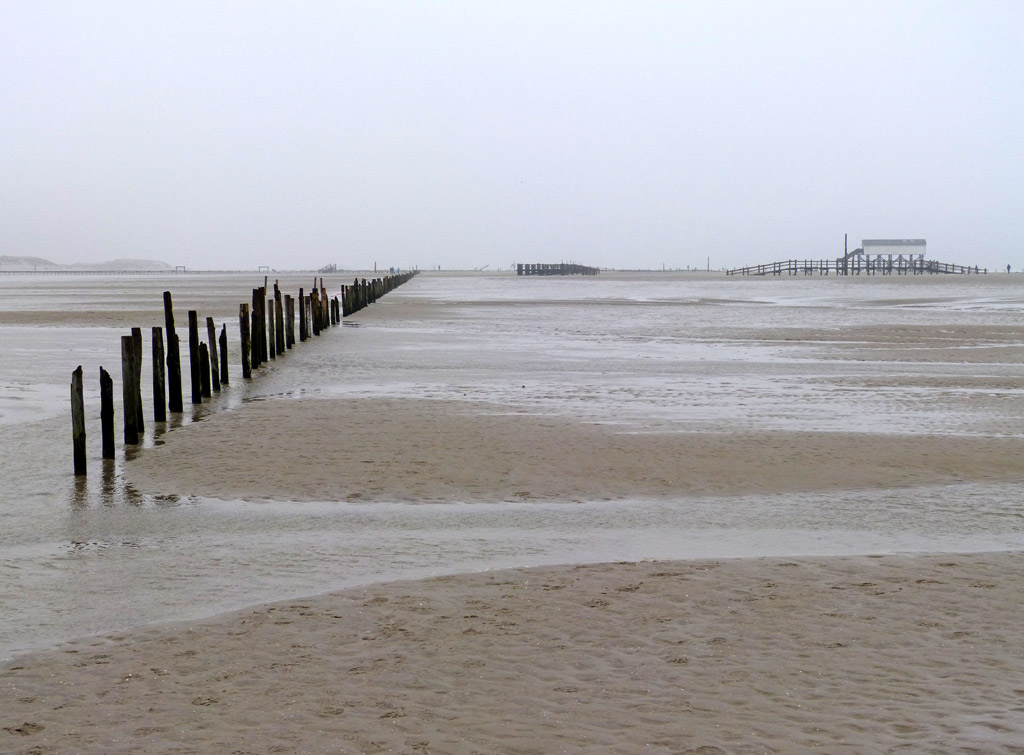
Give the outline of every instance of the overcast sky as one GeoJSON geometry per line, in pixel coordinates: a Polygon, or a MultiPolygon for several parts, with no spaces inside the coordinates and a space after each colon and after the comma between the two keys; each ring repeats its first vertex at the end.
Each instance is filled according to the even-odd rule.
{"type": "Polygon", "coordinates": [[[39,256],[61,263],[143,257],[195,268],[419,267],[504,269],[514,262],[574,261],[605,267],[730,267],[779,259],[836,257],[848,232],[852,248],[865,238],[926,238],[929,258],[996,268],[1024,264],[1024,3],[983,1],[647,2],[484,2],[192,2],[0,0],[0,255],[39,256]]]}

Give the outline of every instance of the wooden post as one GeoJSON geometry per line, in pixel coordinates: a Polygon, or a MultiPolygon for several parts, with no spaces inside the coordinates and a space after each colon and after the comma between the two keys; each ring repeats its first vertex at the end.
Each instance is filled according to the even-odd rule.
{"type": "Polygon", "coordinates": [[[251,368],[257,368],[260,364],[260,354],[258,344],[259,335],[258,324],[258,288],[252,290],[251,308],[249,310],[248,342],[250,347],[250,362],[251,368]]]}
{"type": "Polygon", "coordinates": [[[286,323],[285,341],[286,349],[290,349],[294,347],[295,341],[295,316],[294,301],[291,295],[285,295],[284,299],[286,323]]]}
{"type": "Polygon", "coordinates": [[[198,329],[198,313],[194,310],[188,310],[190,370],[191,382],[191,398],[193,406],[202,404],[202,381],[198,329]]]}
{"type": "Polygon", "coordinates": [[[299,305],[300,329],[300,342],[307,340],[308,334],[308,329],[306,313],[304,289],[300,288],[298,301],[299,305]]]}
{"type": "Polygon", "coordinates": [[[86,434],[83,391],[82,374],[82,367],[78,366],[72,373],[71,388],[72,429],[73,439],[73,463],[75,475],[86,475],[86,434]]]}
{"type": "Polygon", "coordinates": [[[126,445],[134,445],[139,443],[139,435],[136,421],[137,417],[135,381],[134,348],[133,338],[129,335],[121,337],[122,349],[122,382],[124,425],[124,441],[126,445]]]}
{"type": "Polygon", "coordinates": [[[168,405],[170,412],[183,412],[179,342],[175,329],[172,305],[172,299],[170,291],[165,291],[163,295],[164,301],[165,325],[167,336],[167,369],[168,377],[167,382],[169,395],[168,400],[168,405]]]}
{"type": "Polygon", "coordinates": [[[267,344],[268,354],[271,359],[276,359],[276,350],[275,313],[274,302],[270,299],[269,304],[266,308],[267,316],[267,335],[268,333],[267,344]]]}
{"type": "Polygon", "coordinates": [[[260,325],[260,337],[261,363],[267,363],[269,356],[269,346],[268,342],[269,332],[267,328],[267,308],[266,303],[267,299],[266,294],[266,284],[259,289],[260,325]]]}
{"type": "Polygon", "coordinates": [[[219,375],[220,369],[217,345],[217,332],[213,317],[207,317],[206,321],[209,343],[209,355],[212,383],[212,390],[220,392],[220,380],[219,375]]]}
{"type": "Polygon", "coordinates": [[[283,354],[286,348],[286,344],[284,324],[284,316],[282,293],[280,290],[277,282],[274,283],[274,297],[276,328],[275,338],[276,342],[276,349],[278,354],[283,354]]]}
{"type": "Polygon", "coordinates": [[[165,370],[165,358],[162,328],[155,326],[152,330],[153,379],[154,422],[166,422],[165,370]]]}
{"type": "Polygon", "coordinates": [[[207,398],[211,398],[211,363],[209,350],[206,342],[200,342],[199,349],[201,380],[201,389],[202,397],[207,398]]]}
{"type": "Polygon", "coordinates": [[[115,455],[114,421],[113,383],[109,374],[104,368],[100,367],[101,424],[102,446],[102,459],[113,459],[115,455]]]}
{"type": "Polygon", "coordinates": [[[132,328],[131,331],[135,353],[135,361],[134,359],[135,373],[136,407],[137,412],[136,425],[139,433],[144,432],[143,406],[141,388],[141,373],[143,360],[142,351],[142,341],[141,328],[132,328]]]}
{"type": "Polygon", "coordinates": [[[250,354],[250,328],[249,305],[241,302],[239,312],[241,359],[242,373],[243,379],[251,379],[250,354]]]}
{"type": "Polygon", "coordinates": [[[223,323],[221,333],[219,339],[220,374],[220,380],[222,385],[229,385],[229,370],[227,346],[226,323],[223,323]]]}

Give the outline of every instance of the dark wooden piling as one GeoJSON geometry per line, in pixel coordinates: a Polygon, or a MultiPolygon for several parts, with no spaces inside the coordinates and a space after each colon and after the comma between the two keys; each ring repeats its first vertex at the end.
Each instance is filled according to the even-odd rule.
{"type": "Polygon", "coordinates": [[[265,301],[267,316],[267,329],[268,339],[267,344],[268,354],[270,359],[276,359],[276,353],[275,316],[274,300],[270,299],[268,307],[265,301]]]}
{"type": "Polygon", "coordinates": [[[300,334],[300,342],[306,342],[308,335],[308,328],[306,312],[306,298],[304,294],[304,289],[300,288],[298,301],[299,307],[299,312],[300,326],[299,330],[300,334]]]}
{"type": "Polygon", "coordinates": [[[276,281],[274,287],[275,322],[276,326],[275,338],[276,344],[276,349],[278,354],[283,354],[286,348],[286,344],[284,322],[284,311],[282,293],[276,281]]]}
{"type": "Polygon", "coordinates": [[[102,459],[113,459],[115,455],[114,420],[113,381],[109,374],[104,368],[100,367],[100,389],[101,407],[100,416],[101,420],[102,454],[102,459]]]}
{"type": "Polygon", "coordinates": [[[202,404],[202,382],[198,328],[198,313],[194,310],[188,310],[189,336],[190,373],[191,381],[191,399],[193,405],[202,404]]]}
{"type": "Polygon", "coordinates": [[[165,290],[163,294],[164,303],[165,325],[167,337],[167,369],[168,407],[170,412],[183,412],[179,340],[176,334],[173,313],[171,292],[165,290]]]}
{"type": "Polygon", "coordinates": [[[121,341],[122,349],[122,383],[124,426],[124,441],[126,445],[134,445],[139,443],[139,434],[137,424],[137,415],[135,381],[135,352],[133,339],[131,335],[122,337],[121,341]]]}
{"type": "Polygon", "coordinates": [[[261,352],[261,363],[267,363],[269,356],[269,342],[268,344],[269,332],[267,326],[268,321],[267,316],[267,309],[266,282],[265,285],[259,289],[260,325],[260,333],[259,344],[261,352]]]}
{"type": "Polygon", "coordinates": [[[286,323],[285,336],[285,341],[286,349],[290,349],[294,347],[295,341],[295,315],[294,300],[291,295],[285,295],[284,299],[286,323]]]}
{"type": "Polygon", "coordinates": [[[251,306],[249,313],[248,340],[250,348],[250,364],[253,369],[257,368],[260,364],[260,353],[258,345],[259,334],[258,325],[258,287],[252,290],[251,306]]]}
{"type": "Polygon", "coordinates": [[[209,398],[212,396],[211,387],[211,362],[209,350],[206,342],[200,342],[199,347],[200,375],[200,385],[202,397],[209,398]]]}
{"type": "Polygon", "coordinates": [[[227,344],[226,323],[223,324],[219,339],[220,375],[220,380],[222,385],[229,385],[229,364],[227,348],[227,344]]]}
{"type": "Polygon", "coordinates": [[[213,317],[207,317],[206,321],[209,344],[209,355],[211,378],[211,384],[213,391],[219,392],[221,388],[219,375],[220,371],[220,362],[218,357],[217,340],[217,331],[213,317]]]}
{"type": "Polygon", "coordinates": [[[82,367],[78,366],[73,372],[70,389],[71,395],[73,451],[73,466],[75,475],[87,475],[86,460],[86,434],[82,371],[82,367]]]}
{"type": "Polygon", "coordinates": [[[137,412],[136,425],[139,433],[144,432],[143,406],[141,387],[141,377],[143,360],[142,347],[142,339],[141,328],[132,328],[131,331],[135,356],[134,367],[135,365],[135,371],[136,408],[137,412]]]}
{"type": "Polygon", "coordinates": [[[239,310],[240,340],[242,373],[243,379],[251,379],[250,354],[250,326],[249,305],[241,302],[239,310]]]}
{"type": "Polygon", "coordinates": [[[153,326],[152,331],[153,382],[154,422],[166,422],[165,366],[165,359],[162,329],[158,326],[153,326]]]}

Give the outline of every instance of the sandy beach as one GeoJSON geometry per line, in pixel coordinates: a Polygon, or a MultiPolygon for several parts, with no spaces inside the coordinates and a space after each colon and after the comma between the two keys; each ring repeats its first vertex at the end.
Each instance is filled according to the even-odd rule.
{"type": "MultiPolygon", "coordinates": [[[[541,566],[387,582],[254,606],[199,621],[148,624],[19,655],[0,669],[0,752],[27,755],[86,753],[801,753],[1024,753],[1024,630],[1020,552],[942,553],[698,559],[541,566]]],[[[816,359],[758,362],[777,382],[743,382],[745,361],[722,361],[683,380],[661,350],[645,351],[648,373],[637,366],[634,347],[593,352],[581,337],[579,362],[557,363],[557,348],[499,330],[505,310],[454,312],[438,299],[379,305],[357,324],[284,363],[227,410],[214,409],[126,454],[122,469],[126,503],[61,504],[53,537],[74,540],[68,555],[40,560],[41,574],[59,573],[73,595],[81,572],[107,564],[166,570],[131,594],[146,597],[194,579],[197,596],[222,562],[247,580],[257,565],[246,544],[287,537],[283,564],[307,585],[314,546],[321,561],[343,550],[335,537],[309,544],[307,530],[274,529],[289,507],[324,514],[331,506],[424,512],[466,504],[577,511],[613,502],[680,503],[680,531],[692,536],[685,502],[763,497],[767,508],[803,494],[804,507],[844,502],[823,525],[764,518],[751,526],[766,540],[786,525],[811,538],[832,526],[947,536],[953,550],[975,533],[1016,533],[1016,509],[958,496],[1019,483],[1024,441],[1018,434],[1015,331],[935,325],[872,341],[861,329],[800,331],[799,341],[816,359]],[[613,370],[606,393],[651,399],[649,413],[582,389],[563,405],[552,399],[599,370],[613,370]],[[738,385],[774,412],[717,416],[738,385]],[[949,510],[982,520],[952,532],[922,528],[930,512],[949,510]],[[290,381],[291,365],[324,373],[351,394],[290,381]],[[848,492],[876,490],[887,502],[862,521],[848,492]],[[573,412],[594,396],[607,402],[603,411],[573,412]],[[188,551],[204,524],[221,528],[188,551]],[[773,392],[764,386],[800,386],[805,392],[773,392]],[[708,399],[694,389],[706,384],[718,391],[708,399]],[[789,411],[811,400],[813,414],[789,411]],[[876,413],[848,411],[858,401],[876,413]],[[510,381],[509,364],[527,377],[510,381]],[[464,400],[462,386],[480,386],[464,400]]],[[[394,531],[372,531],[393,552],[380,560],[410,561],[395,539],[401,533],[425,548],[456,564],[441,538],[402,532],[397,518],[394,531]]],[[[678,363],[700,365],[704,351],[678,351],[678,363]]],[[[601,331],[620,322],[606,306],[601,331]]],[[[679,324],[669,319],[656,334],[673,335],[679,324]]]]}
{"type": "Polygon", "coordinates": [[[722,495],[897,486],[924,483],[1019,480],[1019,460],[1024,457],[1024,439],[1017,437],[979,437],[771,431],[700,433],[635,432],[621,425],[584,423],[567,417],[495,412],[494,407],[460,402],[400,399],[350,400],[298,400],[253,402],[228,413],[217,414],[167,435],[161,444],[132,461],[128,481],[147,492],[233,499],[407,501],[610,500],[703,494],[722,495]]]}
{"type": "Polygon", "coordinates": [[[1024,747],[1024,626],[1020,620],[1020,554],[988,554],[634,563],[513,570],[381,585],[252,609],[197,624],[173,625],[73,643],[56,651],[20,659],[2,672],[0,750],[13,753],[553,753],[732,753],[1021,752],[1024,747]]]}
{"type": "MultiPolygon", "coordinates": [[[[1020,622],[1020,553],[622,563],[509,570],[385,584],[248,609],[197,623],[167,625],[77,641],[54,651],[18,658],[2,672],[0,751],[16,753],[586,753],[1024,752],[1024,622],[1020,622]]],[[[1013,479],[1022,448],[1018,439],[865,436],[827,433],[635,434],[560,418],[489,414],[460,403],[397,400],[260,400],[179,429],[131,462],[130,481],[141,490],[246,499],[375,500],[586,500],[634,495],[669,496],[911,484],[919,480],[1013,479]],[[380,469],[376,459],[403,459],[380,469]]]]}

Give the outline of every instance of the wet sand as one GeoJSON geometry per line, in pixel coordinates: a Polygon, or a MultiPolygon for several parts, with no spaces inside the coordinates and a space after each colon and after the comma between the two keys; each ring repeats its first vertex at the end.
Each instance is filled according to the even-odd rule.
{"type": "Polygon", "coordinates": [[[72,643],[57,651],[20,659],[0,675],[0,751],[23,753],[363,753],[586,752],[591,753],[1020,752],[1024,738],[1024,629],[1020,607],[1020,554],[987,554],[638,563],[514,570],[387,584],[252,609],[196,624],[174,625],[72,643]]]}
{"type": "Polygon", "coordinates": [[[435,400],[391,399],[360,400],[298,399],[253,402],[226,413],[215,414],[163,437],[163,444],[134,459],[128,471],[129,481],[144,492],[252,500],[508,501],[513,500],[584,501],[700,495],[731,495],[1021,479],[1020,459],[1024,457],[1024,438],[769,431],[705,433],[634,432],[629,425],[584,423],[567,417],[498,413],[489,405],[435,400]]]}
{"type": "MultiPolygon", "coordinates": [[[[0,671],[0,753],[702,753],[1024,753],[1024,633],[1022,553],[988,553],[652,562],[540,567],[383,584],[246,609],[204,621],[139,628],[16,658],[0,671]]],[[[528,397],[503,414],[483,403],[400,398],[256,400],[166,434],[126,465],[127,482],[144,493],[294,501],[583,501],[772,493],[1019,479],[1024,441],[1014,437],[763,430],[671,433],[525,413],[528,397]]],[[[999,377],[970,377],[984,386],[999,377]]]]}
{"type": "MultiPolygon", "coordinates": [[[[602,753],[1021,752],[1024,745],[1024,625],[1021,619],[1021,553],[626,563],[522,569],[385,584],[254,608],[205,620],[76,641],[59,649],[17,659],[0,674],[0,751],[21,753],[384,753],[543,753],[565,751],[602,753]]],[[[312,500],[614,498],[628,492],[653,496],[910,484],[920,480],[1013,478],[1020,441],[992,438],[906,438],[818,433],[767,433],[712,436],[623,434],[621,427],[582,424],[559,418],[495,415],[445,401],[261,400],[173,432],[130,465],[131,483],[144,490],[251,498],[291,495],[312,500]]]]}

